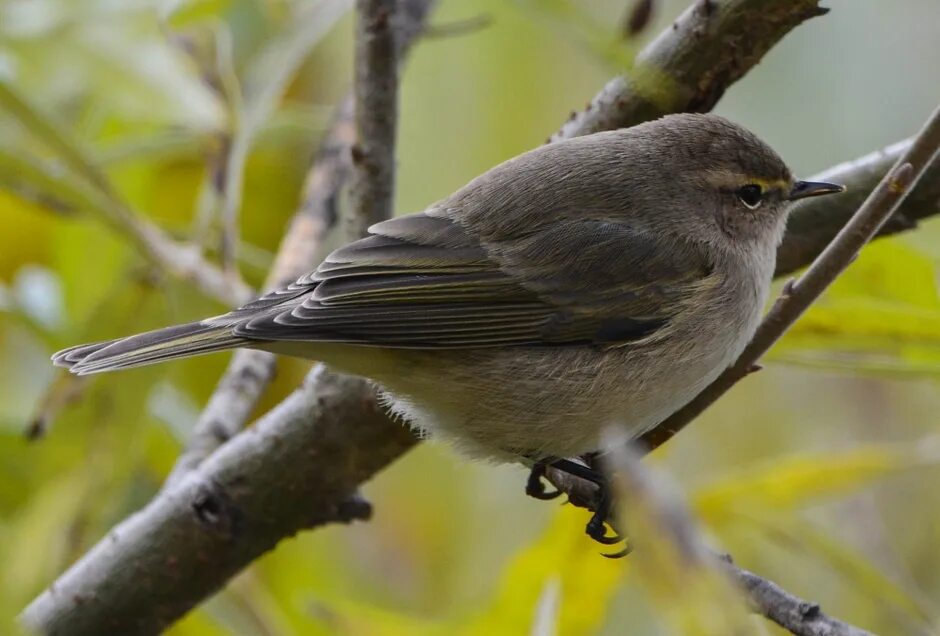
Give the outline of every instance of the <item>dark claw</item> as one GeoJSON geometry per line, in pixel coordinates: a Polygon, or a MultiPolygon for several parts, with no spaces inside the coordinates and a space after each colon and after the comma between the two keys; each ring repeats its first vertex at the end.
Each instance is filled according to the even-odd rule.
{"type": "Polygon", "coordinates": [[[542,478],[545,476],[546,466],[543,462],[537,462],[532,468],[526,484],[526,494],[531,497],[542,500],[550,500],[556,498],[562,494],[561,490],[546,491],[542,478]]]}
{"type": "MultiPolygon", "coordinates": [[[[604,545],[612,545],[626,540],[611,525],[612,535],[607,535],[607,528],[609,524],[607,520],[610,515],[612,502],[608,484],[602,473],[592,468],[570,460],[563,459],[552,462],[553,467],[596,484],[599,489],[599,502],[596,510],[586,526],[586,534],[595,541],[604,545]]],[[[620,552],[603,555],[611,558],[619,558],[628,554],[629,548],[620,552]]]]}
{"type": "Polygon", "coordinates": [[[607,535],[607,530],[604,519],[595,513],[586,526],[586,532],[589,537],[595,541],[604,545],[612,545],[624,541],[624,538],[615,532],[613,535],[607,535]]]}
{"type": "Polygon", "coordinates": [[[622,550],[618,552],[612,553],[601,553],[601,557],[602,556],[609,559],[619,559],[624,557],[628,555],[632,552],[632,548],[629,545],[622,550]]]}

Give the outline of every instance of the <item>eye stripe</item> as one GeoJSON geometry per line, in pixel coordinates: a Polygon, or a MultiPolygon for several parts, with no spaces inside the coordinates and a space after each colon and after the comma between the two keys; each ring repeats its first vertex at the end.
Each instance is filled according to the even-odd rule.
{"type": "Polygon", "coordinates": [[[760,186],[763,190],[765,192],[772,190],[789,190],[790,184],[786,180],[780,179],[770,179],[752,178],[749,183],[760,186]]]}

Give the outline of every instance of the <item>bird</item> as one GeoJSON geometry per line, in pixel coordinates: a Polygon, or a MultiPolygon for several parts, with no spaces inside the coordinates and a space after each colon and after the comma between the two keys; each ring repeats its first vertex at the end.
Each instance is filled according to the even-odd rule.
{"type": "MultiPolygon", "coordinates": [[[[541,146],[501,163],[424,210],[371,225],[368,236],[334,250],[314,271],[229,313],[127,337],[69,348],[54,354],[53,362],[80,376],[124,369],[215,351],[242,347],[320,361],[337,371],[365,377],[378,384],[386,406],[421,434],[447,440],[467,455],[495,462],[522,462],[536,470],[553,464],[570,472],[585,472],[570,459],[598,450],[601,432],[614,422],[627,440],[638,438],[694,397],[738,357],[755,331],[769,295],[776,254],[791,206],[801,199],[844,191],[838,184],[797,180],[777,152],[749,130],[715,114],[674,114],[628,128],[591,134],[541,146]]],[[[587,533],[604,543],[609,537],[595,514],[587,533]]],[[[548,497],[530,477],[530,495],[548,497]]],[[[593,470],[587,475],[603,486],[603,478],[593,470]]]]}

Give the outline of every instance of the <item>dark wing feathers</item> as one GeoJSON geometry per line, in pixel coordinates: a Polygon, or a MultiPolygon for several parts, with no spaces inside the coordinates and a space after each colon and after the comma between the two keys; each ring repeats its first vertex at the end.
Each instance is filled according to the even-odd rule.
{"type": "Polygon", "coordinates": [[[271,340],[321,340],[407,348],[444,348],[587,343],[623,343],[647,337],[670,321],[674,297],[688,293],[707,273],[707,266],[688,268],[688,254],[677,254],[639,231],[617,224],[591,220],[573,221],[534,234],[516,233],[512,241],[481,244],[453,220],[421,213],[380,223],[369,229],[374,234],[334,251],[315,272],[230,314],[212,320],[217,324],[232,324],[235,336],[271,340]]]}

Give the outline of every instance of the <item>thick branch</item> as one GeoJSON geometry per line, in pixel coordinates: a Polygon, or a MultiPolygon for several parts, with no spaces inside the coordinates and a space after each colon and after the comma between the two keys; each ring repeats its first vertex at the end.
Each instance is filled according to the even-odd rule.
{"type": "Polygon", "coordinates": [[[807,19],[825,14],[828,10],[819,6],[819,0],[696,0],[674,23],[638,54],[629,75],[611,80],[594,98],[583,112],[575,113],[550,140],[554,141],[611,129],[627,127],[674,112],[706,112],[712,109],[728,87],[747,73],[785,35],[807,19]]]}
{"type": "Polygon", "coordinates": [[[391,462],[415,442],[405,427],[389,425],[385,411],[376,405],[372,391],[357,378],[333,375],[318,367],[312,371],[304,385],[242,435],[231,440],[173,488],[164,491],[146,507],[120,524],[25,610],[20,619],[38,633],[80,635],[158,633],[222,585],[234,574],[286,537],[324,523],[369,518],[369,505],[354,496],[358,485],[391,462]]]}

